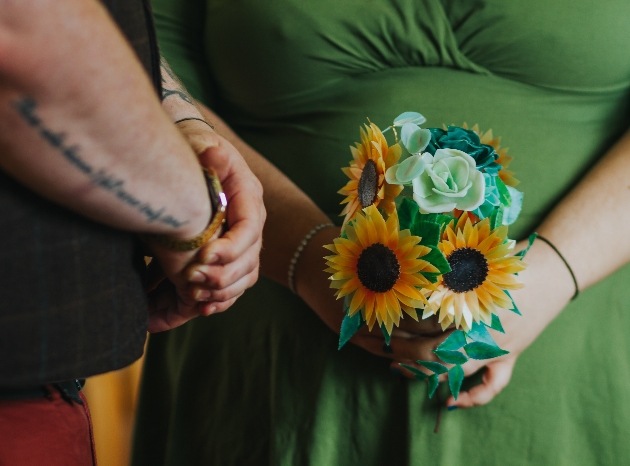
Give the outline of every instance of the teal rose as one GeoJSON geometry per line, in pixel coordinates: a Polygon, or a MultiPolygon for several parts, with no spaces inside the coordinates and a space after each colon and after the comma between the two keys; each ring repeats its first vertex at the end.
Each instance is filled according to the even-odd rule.
{"type": "Polygon", "coordinates": [[[425,150],[432,154],[439,149],[456,149],[468,154],[475,160],[477,168],[485,172],[495,174],[501,169],[500,165],[495,161],[498,157],[493,147],[485,144],[481,143],[478,135],[474,131],[455,126],[449,126],[447,130],[436,128],[431,128],[431,139],[425,150]]]}

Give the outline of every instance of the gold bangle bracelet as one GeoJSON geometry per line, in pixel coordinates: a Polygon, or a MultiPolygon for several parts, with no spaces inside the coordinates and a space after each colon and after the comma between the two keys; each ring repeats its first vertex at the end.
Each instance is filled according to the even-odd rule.
{"type": "Polygon", "coordinates": [[[198,235],[189,239],[180,239],[167,235],[146,235],[144,236],[148,241],[153,242],[174,251],[191,251],[199,248],[210,241],[220,229],[226,221],[227,199],[224,193],[218,177],[213,169],[204,169],[204,173],[208,187],[209,195],[213,210],[213,215],[205,229],[198,235]]]}

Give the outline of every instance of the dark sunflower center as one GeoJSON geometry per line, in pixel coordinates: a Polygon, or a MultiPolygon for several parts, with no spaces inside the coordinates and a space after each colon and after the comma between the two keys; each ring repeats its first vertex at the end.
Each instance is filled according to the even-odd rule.
{"type": "Polygon", "coordinates": [[[458,293],[470,291],[476,288],[483,283],[488,274],[488,264],[486,259],[482,253],[476,249],[467,247],[454,250],[447,259],[451,267],[452,271],[443,275],[443,281],[445,286],[451,290],[458,293]]]}
{"type": "Polygon", "coordinates": [[[373,204],[377,196],[378,184],[378,177],[376,163],[370,159],[366,163],[362,171],[358,187],[358,198],[363,208],[367,207],[373,204]]]}
{"type": "Polygon", "coordinates": [[[374,292],[387,292],[393,288],[400,275],[400,265],[396,256],[392,250],[380,243],[376,243],[363,250],[357,262],[358,277],[364,287],[374,292]]]}

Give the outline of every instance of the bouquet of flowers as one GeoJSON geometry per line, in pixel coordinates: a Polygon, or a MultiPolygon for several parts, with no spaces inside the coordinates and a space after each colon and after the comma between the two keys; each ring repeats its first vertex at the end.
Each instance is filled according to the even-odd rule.
{"type": "Polygon", "coordinates": [[[361,140],[350,148],[354,160],[342,170],[350,179],[341,190],[344,220],[341,235],[326,247],[332,254],[325,257],[331,283],[338,299],[344,298],[345,315],[340,330],[339,349],[343,347],[364,323],[371,330],[377,324],[389,346],[393,329],[405,317],[417,319],[435,318],[449,335],[434,351],[437,361],[416,361],[425,371],[410,365],[405,365],[418,379],[429,381],[429,397],[434,395],[440,374],[447,374],[450,391],[457,398],[464,376],[462,365],[470,358],[484,360],[508,353],[496,344],[487,328],[503,332],[497,311],[505,308],[520,313],[508,291],[521,287],[516,275],[526,267],[522,259],[526,250],[514,254],[515,241],[508,238],[508,225],[517,220],[524,195],[514,187],[519,183],[507,168],[511,160],[491,131],[482,132],[476,127],[423,128],[426,119],[416,111],[400,114],[385,131],[369,121],[360,131],[361,140]],[[391,144],[384,136],[390,132],[391,144]]]}

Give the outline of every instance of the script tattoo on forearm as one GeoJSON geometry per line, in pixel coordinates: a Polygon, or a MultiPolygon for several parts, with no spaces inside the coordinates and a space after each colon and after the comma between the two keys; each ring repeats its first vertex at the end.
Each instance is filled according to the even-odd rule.
{"type": "Polygon", "coordinates": [[[177,228],[187,223],[172,216],[165,212],[165,207],[156,207],[149,203],[140,199],[128,191],[125,186],[125,181],[104,169],[94,167],[80,155],[81,150],[79,146],[66,142],[68,138],[66,133],[52,130],[45,124],[37,113],[37,103],[31,98],[27,97],[14,102],[14,107],[22,119],[31,127],[52,147],[75,168],[89,178],[92,184],[113,194],[118,199],[127,205],[134,208],[147,219],[149,223],[157,222],[177,228]]]}
{"type": "Polygon", "coordinates": [[[192,97],[187,92],[179,79],[172,70],[165,58],[161,57],[161,66],[162,94],[162,100],[174,95],[194,106],[192,97]]]}

